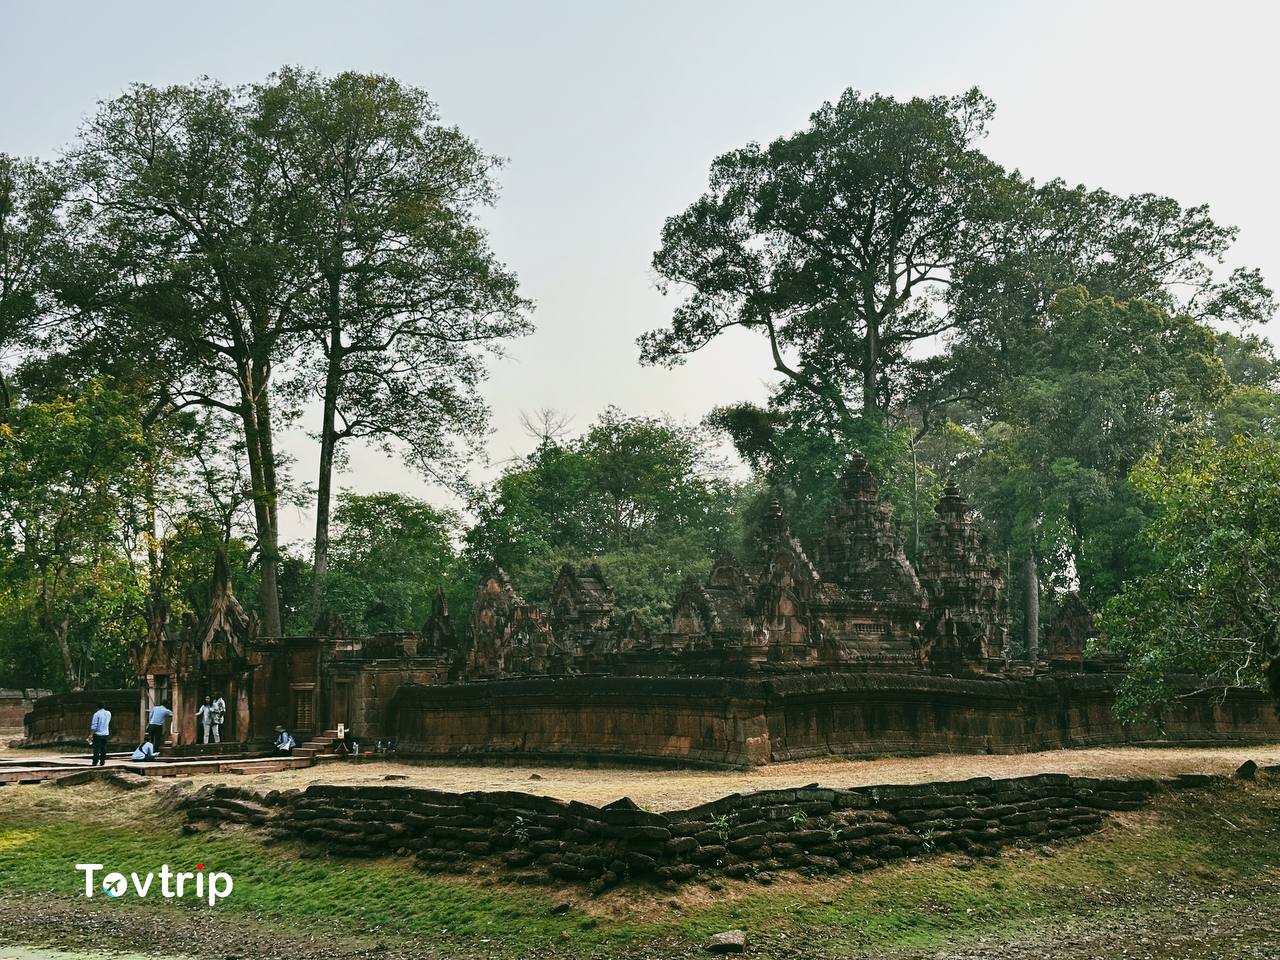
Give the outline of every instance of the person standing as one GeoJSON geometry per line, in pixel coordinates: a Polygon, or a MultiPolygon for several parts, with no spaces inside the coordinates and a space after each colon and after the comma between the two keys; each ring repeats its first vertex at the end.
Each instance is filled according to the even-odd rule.
{"type": "Polygon", "coordinates": [[[148,719],[147,732],[150,736],[153,745],[158,750],[163,743],[165,722],[174,716],[173,712],[168,708],[167,703],[159,703],[152,707],[148,719]]]}
{"type": "Polygon", "coordinates": [[[225,701],[221,694],[217,694],[211,705],[212,711],[211,731],[214,743],[220,743],[220,730],[225,718],[226,706],[225,701]]]}
{"type": "Polygon", "coordinates": [[[211,703],[210,698],[206,696],[203,703],[196,711],[196,715],[199,719],[202,733],[201,743],[206,745],[211,742],[210,738],[214,712],[211,703]]]}
{"type": "Polygon", "coordinates": [[[93,747],[91,766],[105,765],[106,760],[107,746],[110,734],[111,713],[102,701],[97,701],[96,710],[91,719],[91,740],[93,747]]]}

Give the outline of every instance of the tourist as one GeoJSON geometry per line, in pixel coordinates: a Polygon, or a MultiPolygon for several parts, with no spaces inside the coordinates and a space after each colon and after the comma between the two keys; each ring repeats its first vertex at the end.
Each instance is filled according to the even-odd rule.
{"type": "Polygon", "coordinates": [[[143,740],[133,752],[130,759],[133,761],[151,761],[156,759],[155,750],[150,734],[145,734],[143,740]]]}
{"type": "Polygon", "coordinates": [[[91,766],[105,765],[112,715],[106,708],[102,701],[97,701],[96,710],[91,719],[91,742],[93,748],[91,766]]]}
{"type": "Polygon", "coordinates": [[[275,746],[278,752],[291,755],[296,743],[284,726],[276,726],[276,735],[275,746]]]}
{"type": "Polygon", "coordinates": [[[152,707],[148,719],[147,732],[156,750],[163,744],[164,728],[166,721],[174,716],[173,712],[168,706],[167,702],[161,702],[152,707]]]}
{"type": "Polygon", "coordinates": [[[346,728],[337,745],[337,752],[348,757],[358,755],[359,751],[359,744],[355,741],[353,732],[350,728],[346,728]]]}
{"type": "Polygon", "coordinates": [[[202,733],[201,743],[206,745],[211,742],[211,731],[213,719],[213,710],[210,697],[206,696],[202,705],[197,709],[196,714],[200,721],[202,733]]]}
{"type": "Polygon", "coordinates": [[[214,699],[211,705],[212,709],[212,714],[211,731],[214,743],[220,743],[220,735],[221,727],[224,721],[226,709],[226,703],[222,696],[219,692],[214,699]]]}

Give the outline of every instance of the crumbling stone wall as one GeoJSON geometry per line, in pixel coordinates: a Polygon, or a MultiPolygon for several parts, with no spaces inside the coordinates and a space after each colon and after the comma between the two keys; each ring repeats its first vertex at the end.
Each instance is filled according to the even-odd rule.
{"type": "Polygon", "coordinates": [[[1108,780],[1049,774],[1005,780],[985,778],[929,784],[837,789],[814,786],[731,795],[691,809],[666,813],[644,811],[625,798],[603,807],[516,792],[451,793],[410,787],[314,785],[303,791],[256,795],[237,787],[206,788],[185,803],[190,831],[229,821],[268,828],[279,838],[300,841],[333,855],[346,857],[413,856],[421,869],[433,872],[465,872],[480,864],[494,865],[511,880],[534,884],[571,881],[599,890],[627,881],[648,880],[672,884],[703,875],[768,879],[779,870],[812,875],[874,869],[906,857],[958,850],[972,856],[993,856],[1011,844],[1060,842],[1099,830],[1108,811],[1140,809],[1160,787],[1152,780],[1108,780]]]}

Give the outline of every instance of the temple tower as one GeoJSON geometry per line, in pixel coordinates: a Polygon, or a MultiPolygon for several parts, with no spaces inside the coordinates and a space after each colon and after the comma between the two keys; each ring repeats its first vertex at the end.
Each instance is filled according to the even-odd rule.
{"type": "Polygon", "coordinates": [[[922,637],[921,654],[932,670],[951,673],[982,672],[988,663],[1001,657],[1007,643],[1010,616],[1002,569],[995,560],[967,502],[953,482],[948,484],[936,507],[937,521],[932,525],[918,561],[919,577],[929,594],[929,614],[922,637]]]}
{"type": "Polygon", "coordinates": [[[891,504],[881,498],[879,480],[868,468],[864,455],[855,451],[839,483],[819,551],[818,566],[825,578],[839,588],[823,604],[823,617],[830,625],[837,660],[910,658],[928,599],[904,551],[902,539],[893,518],[891,504]]]}

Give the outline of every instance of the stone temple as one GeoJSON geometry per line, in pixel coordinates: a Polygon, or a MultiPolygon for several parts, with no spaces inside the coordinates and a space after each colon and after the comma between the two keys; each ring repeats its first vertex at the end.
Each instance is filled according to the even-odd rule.
{"type": "MultiPolygon", "coordinates": [[[[210,611],[176,629],[159,610],[136,654],[139,689],[113,692],[115,706],[143,713],[153,702],[171,700],[178,719],[174,748],[198,750],[194,710],[205,694],[222,693],[230,708],[222,739],[247,750],[266,742],[280,723],[301,737],[331,738],[340,724],[354,729],[363,741],[395,740],[401,757],[634,762],[742,766],[821,755],[863,756],[944,751],[1003,752],[1150,740],[1209,741],[1280,735],[1280,725],[1265,694],[1239,689],[1222,698],[1195,692],[1195,678],[1173,678],[1187,693],[1158,725],[1121,725],[1111,713],[1122,662],[1088,652],[1094,621],[1076,595],[1067,596],[1047,634],[1045,660],[1016,662],[1009,655],[1009,609],[1003,572],[957,486],[947,485],[915,566],[908,561],[889,505],[863,456],[854,454],[838,484],[815,557],[806,554],[777,503],[771,504],[743,556],[722,554],[705,579],[689,578],[680,586],[666,628],[649,632],[634,613],[618,609],[601,569],[562,567],[546,610],[525,601],[505,571],[494,569],[477,587],[468,626],[460,631],[439,589],[426,625],[418,632],[357,637],[327,614],[308,637],[263,637],[232,594],[224,562],[218,562],[210,611]]],[[[29,742],[50,742],[87,719],[92,695],[66,694],[40,700],[27,719],[29,742]]]]}

